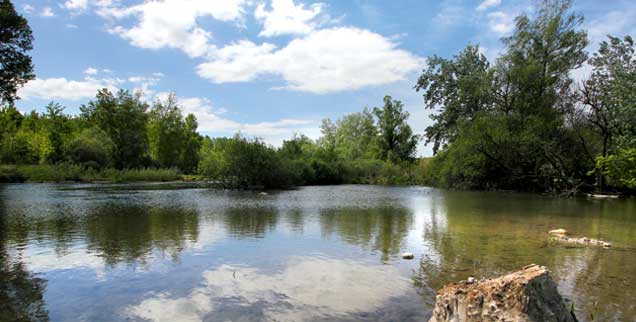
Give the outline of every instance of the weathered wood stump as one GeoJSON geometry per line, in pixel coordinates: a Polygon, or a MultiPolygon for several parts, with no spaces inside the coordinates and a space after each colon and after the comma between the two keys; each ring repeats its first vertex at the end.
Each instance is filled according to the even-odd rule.
{"type": "Polygon", "coordinates": [[[520,270],[501,277],[479,281],[471,280],[447,285],[438,292],[433,315],[429,322],[460,322],[477,321],[486,322],[490,321],[549,322],[573,322],[577,321],[573,314],[567,308],[554,282],[549,275],[548,270],[544,267],[533,264],[525,267],[520,270]]]}

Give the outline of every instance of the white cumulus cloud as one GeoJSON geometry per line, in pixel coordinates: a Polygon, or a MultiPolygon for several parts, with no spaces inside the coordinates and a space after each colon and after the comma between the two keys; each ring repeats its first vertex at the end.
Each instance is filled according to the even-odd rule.
{"type": "Polygon", "coordinates": [[[220,1],[198,0],[166,0],[162,1],[152,0],[134,6],[121,8],[109,6],[103,7],[97,11],[101,16],[117,20],[130,17],[136,17],[136,23],[130,27],[118,25],[109,29],[109,31],[129,41],[134,46],[150,49],[158,49],[166,47],[180,49],[193,58],[206,54],[210,47],[209,42],[212,34],[199,26],[197,20],[208,16],[220,21],[237,21],[244,15],[244,0],[226,0],[220,1]]]}
{"type": "Polygon", "coordinates": [[[79,100],[94,97],[98,90],[103,88],[107,88],[112,91],[116,91],[117,80],[101,80],[90,78],[78,81],[72,80],[68,80],[65,78],[53,78],[43,79],[37,78],[27,83],[18,93],[22,99],[36,98],[49,100],[53,99],[72,100],[79,100]]]}
{"type": "Polygon", "coordinates": [[[84,72],[84,74],[91,75],[95,75],[99,72],[98,71],[96,68],[91,67],[87,68],[84,72]]]}
{"type": "Polygon", "coordinates": [[[76,11],[80,11],[84,10],[88,8],[88,0],[68,0],[64,2],[63,7],[68,10],[76,11]]]}
{"type": "Polygon", "coordinates": [[[44,7],[40,13],[40,16],[45,17],[51,17],[55,16],[55,14],[51,8],[49,7],[44,7]]]}
{"type": "Polygon", "coordinates": [[[258,5],[255,11],[254,16],[263,23],[263,29],[259,34],[259,36],[269,37],[287,34],[306,34],[315,29],[316,23],[315,19],[321,12],[323,4],[319,3],[313,4],[306,8],[303,4],[294,4],[293,0],[271,0],[271,10],[267,10],[265,4],[258,5]]]}
{"type": "Polygon", "coordinates": [[[357,89],[368,86],[381,85],[405,79],[407,74],[420,69],[424,60],[404,50],[397,49],[397,44],[382,36],[367,30],[350,27],[340,27],[319,30],[312,32],[305,37],[292,40],[287,46],[277,50],[276,46],[268,43],[258,45],[248,40],[243,40],[211,52],[209,61],[198,66],[199,75],[216,83],[249,81],[266,74],[277,75],[286,80],[286,89],[316,93],[324,93],[357,89]]]}
{"type": "Polygon", "coordinates": [[[23,11],[28,14],[30,14],[34,12],[35,8],[32,6],[28,4],[25,4],[23,7],[23,11]]]}
{"type": "Polygon", "coordinates": [[[477,8],[478,11],[483,11],[489,8],[495,7],[501,4],[501,0],[485,0],[481,2],[477,8]]]}
{"type": "Polygon", "coordinates": [[[515,15],[501,11],[496,11],[498,12],[493,12],[488,14],[489,24],[491,30],[501,35],[506,34],[512,31],[515,27],[514,22],[515,15]]]}

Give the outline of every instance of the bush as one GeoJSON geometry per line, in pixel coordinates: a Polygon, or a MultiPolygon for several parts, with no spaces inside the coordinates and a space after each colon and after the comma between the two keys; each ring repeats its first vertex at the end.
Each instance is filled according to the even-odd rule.
{"type": "Polygon", "coordinates": [[[0,165],[0,183],[6,183],[23,182],[25,179],[21,173],[17,170],[16,166],[8,165],[0,165]]]}
{"type": "Polygon", "coordinates": [[[106,133],[99,129],[99,128],[93,128],[85,129],[79,136],[69,143],[67,150],[68,157],[73,163],[80,164],[88,168],[99,169],[106,167],[111,163],[111,157],[113,150],[113,146],[112,142],[106,133]]]}
{"type": "Polygon", "coordinates": [[[616,154],[605,157],[606,158],[600,157],[597,160],[597,168],[607,180],[607,184],[614,188],[636,190],[636,148],[632,148],[630,149],[625,149],[619,150],[616,154]]]}

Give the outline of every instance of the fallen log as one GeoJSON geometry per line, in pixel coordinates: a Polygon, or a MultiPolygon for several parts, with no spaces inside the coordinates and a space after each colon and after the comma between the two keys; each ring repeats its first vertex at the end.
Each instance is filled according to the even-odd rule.
{"type": "Polygon", "coordinates": [[[601,240],[584,237],[577,238],[564,236],[551,236],[551,240],[558,242],[577,245],[592,246],[600,246],[604,248],[611,248],[612,244],[608,242],[601,240]]]}
{"type": "Polygon", "coordinates": [[[464,322],[475,321],[488,322],[493,321],[546,322],[577,322],[575,316],[566,306],[546,268],[535,264],[524,267],[520,270],[501,277],[476,281],[470,277],[469,280],[447,285],[438,292],[433,315],[428,322],[464,322]]]}
{"type": "Polygon", "coordinates": [[[606,241],[584,237],[569,237],[569,232],[566,230],[561,228],[559,229],[550,230],[548,233],[551,237],[552,241],[571,244],[591,246],[601,246],[604,248],[608,248],[612,247],[612,244],[606,241]]]}

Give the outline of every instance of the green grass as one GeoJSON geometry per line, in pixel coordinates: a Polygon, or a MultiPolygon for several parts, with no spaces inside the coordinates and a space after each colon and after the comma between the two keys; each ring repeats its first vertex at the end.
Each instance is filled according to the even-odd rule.
{"type": "Polygon", "coordinates": [[[72,164],[59,164],[55,165],[0,165],[0,182],[93,182],[97,181],[120,182],[161,182],[182,180],[183,176],[178,169],[156,169],[152,168],[142,169],[132,169],[122,170],[112,169],[96,170],[72,164]]]}

